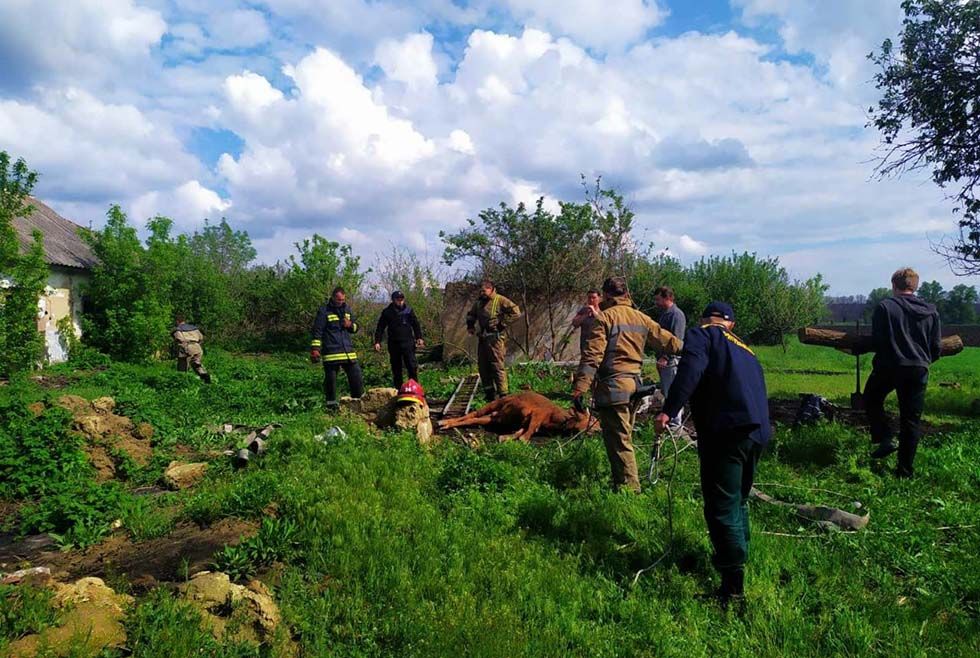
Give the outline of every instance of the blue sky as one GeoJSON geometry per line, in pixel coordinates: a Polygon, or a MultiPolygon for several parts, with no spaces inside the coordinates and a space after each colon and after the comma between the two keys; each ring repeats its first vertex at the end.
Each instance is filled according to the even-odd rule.
{"type": "Polygon", "coordinates": [[[878,182],[872,174],[878,136],[864,126],[876,95],[866,54],[901,28],[900,0],[568,0],[563,3],[532,0],[454,2],[450,0],[76,0],[70,3],[12,0],[0,4],[0,148],[23,158],[43,174],[37,195],[79,223],[99,225],[109,204],[120,203],[137,224],[159,212],[188,232],[221,215],[250,232],[265,262],[289,255],[294,242],[315,233],[350,244],[369,262],[395,242],[432,256],[440,253],[439,230],[456,228],[486,206],[545,198],[549,205],[580,198],[579,175],[598,176],[624,193],[638,214],[637,236],[688,261],[709,254],[746,250],[779,257],[795,277],[822,273],[837,294],[861,293],[887,283],[891,271],[908,263],[947,285],[958,282],[929,247],[955,227],[949,201],[922,176],[878,182]],[[44,24],[45,40],[30,37],[44,24]]]}

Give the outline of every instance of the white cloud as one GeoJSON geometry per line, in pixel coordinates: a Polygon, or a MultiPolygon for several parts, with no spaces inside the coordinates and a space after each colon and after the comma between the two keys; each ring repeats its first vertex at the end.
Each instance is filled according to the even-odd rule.
{"type": "Polygon", "coordinates": [[[86,91],[74,88],[42,90],[33,102],[0,101],[0,149],[25,158],[33,169],[43,172],[38,191],[63,200],[101,199],[107,201],[123,201],[150,189],[171,185],[202,170],[200,163],[186,152],[177,136],[166,125],[159,125],[138,109],[130,105],[104,103],[86,91]]]}
{"type": "Polygon", "coordinates": [[[506,3],[519,20],[523,19],[528,26],[539,27],[558,36],[568,36],[583,45],[601,50],[621,50],[644,37],[647,31],[661,23],[667,12],[654,0],[567,0],[563,2],[554,2],[550,0],[507,0],[506,3]]]}
{"type": "Polygon", "coordinates": [[[680,236],[678,242],[678,246],[681,251],[685,253],[697,256],[701,256],[708,253],[708,247],[705,243],[698,241],[686,234],[680,236]]]}
{"type": "Polygon", "coordinates": [[[866,58],[867,54],[878,47],[887,38],[894,38],[900,28],[903,15],[900,2],[893,0],[822,0],[818,2],[801,2],[797,0],[732,0],[732,4],[741,10],[743,20],[750,25],[756,25],[770,21],[774,22],[787,50],[792,53],[808,52],[814,55],[820,63],[827,67],[828,77],[833,83],[854,93],[868,88],[871,77],[871,65],[866,58]]]}
{"type": "Polygon", "coordinates": [[[455,151],[467,155],[475,155],[475,148],[471,138],[466,131],[455,129],[449,134],[449,147],[455,151]]]}
{"type": "Polygon", "coordinates": [[[0,5],[0,63],[0,90],[6,87],[26,86],[53,79],[70,80],[76,85],[81,78],[106,80],[145,60],[166,31],[166,23],[159,12],[138,6],[131,0],[74,0],[70,2],[51,2],[47,0],[4,0],[0,5]]]}
{"type": "Polygon", "coordinates": [[[190,180],[170,190],[148,192],[133,200],[128,206],[131,221],[141,226],[145,220],[157,215],[162,215],[173,219],[177,228],[183,231],[192,231],[203,225],[205,219],[217,219],[231,208],[231,202],[223,199],[215,192],[205,187],[198,180],[190,180]]]}
{"type": "Polygon", "coordinates": [[[247,70],[241,74],[228,77],[225,82],[225,91],[233,109],[249,117],[257,117],[269,106],[283,99],[283,93],[272,86],[267,79],[260,75],[247,70]]]}
{"type": "Polygon", "coordinates": [[[389,39],[381,42],[375,52],[375,61],[382,68],[389,79],[405,83],[410,88],[425,88],[434,86],[437,81],[437,66],[432,54],[433,38],[430,33],[410,34],[401,40],[389,39]]]}
{"type": "Polygon", "coordinates": [[[368,235],[361,231],[347,227],[343,227],[339,232],[338,236],[340,242],[352,245],[352,246],[363,247],[371,244],[371,240],[368,235]]]}
{"type": "Polygon", "coordinates": [[[233,11],[216,13],[212,18],[209,30],[212,43],[216,48],[245,48],[254,47],[267,41],[270,37],[270,32],[264,16],[259,10],[241,9],[233,11]]]}

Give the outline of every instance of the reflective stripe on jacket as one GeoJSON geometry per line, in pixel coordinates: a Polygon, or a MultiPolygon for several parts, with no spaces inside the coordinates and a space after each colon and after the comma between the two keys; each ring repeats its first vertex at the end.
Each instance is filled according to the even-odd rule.
{"type": "Polygon", "coordinates": [[[311,348],[320,351],[324,362],[356,360],[357,356],[353,345],[352,334],[357,332],[359,327],[347,303],[340,307],[335,306],[331,301],[319,308],[313,326],[311,340],[311,348]],[[352,320],[351,328],[344,328],[342,322],[346,319],[352,320]]]}
{"type": "Polygon", "coordinates": [[[498,293],[494,293],[489,299],[478,298],[466,316],[466,323],[468,328],[476,329],[478,335],[490,334],[503,332],[514,322],[521,317],[521,311],[517,304],[498,293]]]}
{"type": "Polygon", "coordinates": [[[602,407],[628,403],[639,384],[644,353],[647,349],[663,354],[674,354],[681,350],[682,344],[680,340],[633,306],[631,300],[625,296],[604,302],[588,336],[574,380],[573,391],[581,394],[588,390],[591,384],[595,380],[594,400],[596,405],[602,407]]]}

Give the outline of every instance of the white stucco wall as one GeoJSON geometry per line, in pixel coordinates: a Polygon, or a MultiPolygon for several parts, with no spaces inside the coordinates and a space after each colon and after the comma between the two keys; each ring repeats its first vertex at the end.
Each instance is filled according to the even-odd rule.
{"type": "Polygon", "coordinates": [[[75,336],[81,337],[81,286],[90,278],[87,273],[57,268],[52,268],[49,273],[44,294],[38,301],[38,330],[44,332],[48,363],[59,363],[67,360],[67,345],[64,337],[60,335],[57,325],[62,318],[67,316],[71,317],[75,336]]]}

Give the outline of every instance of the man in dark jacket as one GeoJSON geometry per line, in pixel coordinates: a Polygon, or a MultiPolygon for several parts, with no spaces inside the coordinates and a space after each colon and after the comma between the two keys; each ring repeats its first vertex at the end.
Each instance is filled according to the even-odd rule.
{"type": "Polygon", "coordinates": [[[312,330],[310,359],[314,364],[323,361],[324,371],[324,391],[328,408],[336,408],[338,404],[336,393],[337,372],[342,368],[347,376],[352,397],[360,398],[363,393],[363,380],[361,371],[353,345],[352,336],[359,328],[351,310],[346,301],[346,294],[343,288],[337,286],[332,293],[330,300],[319,308],[312,330]]]}
{"type": "Polygon", "coordinates": [[[407,369],[409,379],[418,380],[418,369],[415,351],[417,347],[422,347],[424,343],[420,324],[415,313],[406,303],[404,293],[395,290],[391,296],[391,303],[381,313],[374,335],[374,350],[381,352],[381,340],[386,330],[388,337],[388,349],[392,371],[393,388],[400,388],[403,382],[403,365],[407,369]]]}
{"type": "Polygon", "coordinates": [[[747,500],[751,490],[758,458],[771,437],[766,386],[761,366],[750,348],[732,332],[735,317],[731,306],[722,302],[712,302],[704,309],[699,327],[687,330],[677,374],[661,412],[655,419],[656,430],[661,433],[689,400],[697,434],[704,513],[714,553],[712,561],[721,574],[721,587],[718,593],[723,604],[744,597],[744,566],[748,557],[749,527],[747,500]]]}
{"type": "Polygon", "coordinates": [[[909,267],[895,271],[892,277],[893,296],[882,300],[875,308],[872,319],[872,340],[875,353],[872,372],[865,386],[864,399],[870,426],[872,441],[881,445],[871,454],[875,458],[883,458],[898,450],[898,463],[896,473],[899,477],[913,477],[913,463],[921,433],[920,422],[923,409],[930,365],[940,358],[941,340],[940,319],[936,308],[915,295],[919,282],[919,275],[909,267]],[[884,400],[893,389],[897,393],[900,415],[899,445],[895,446],[884,410],[884,400]]]}

